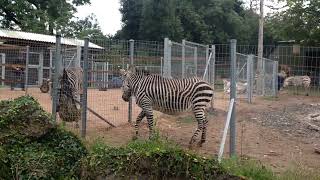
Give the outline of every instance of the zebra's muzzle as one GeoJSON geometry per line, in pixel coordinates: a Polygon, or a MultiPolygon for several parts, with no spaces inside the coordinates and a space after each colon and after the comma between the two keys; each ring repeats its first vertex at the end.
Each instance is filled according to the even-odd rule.
{"type": "Polygon", "coordinates": [[[124,94],[123,93],[122,98],[125,102],[128,102],[130,97],[130,95],[128,94],[124,94]]]}

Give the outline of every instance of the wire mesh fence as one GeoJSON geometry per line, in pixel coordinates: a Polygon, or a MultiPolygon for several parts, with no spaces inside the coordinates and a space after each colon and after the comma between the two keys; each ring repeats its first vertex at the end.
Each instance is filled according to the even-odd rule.
{"type": "Polygon", "coordinates": [[[12,39],[3,37],[1,39],[4,43],[0,45],[0,99],[4,99],[15,98],[24,95],[30,95],[34,97],[41,102],[43,106],[46,111],[51,112],[51,101],[49,96],[40,92],[39,86],[43,83],[43,79],[49,78],[51,71],[51,63],[52,57],[50,53],[50,48],[54,44],[35,41],[31,41],[20,39],[12,39]]]}

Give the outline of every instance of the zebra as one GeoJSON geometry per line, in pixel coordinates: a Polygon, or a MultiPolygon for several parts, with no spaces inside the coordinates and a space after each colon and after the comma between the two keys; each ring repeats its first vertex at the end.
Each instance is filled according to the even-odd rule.
{"type": "MultiPolygon", "coordinates": [[[[242,94],[246,92],[247,88],[247,83],[245,82],[237,82],[236,84],[236,88],[237,94],[242,94]]],[[[225,79],[223,79],[224,87],[224,92],[228,94],[230,93],[230,88],[231,84],[230,81],[229,81],[225,79]]]]}
{"type": "Polygon", "coordinates": [[[311,78],[310,77],[306,75],[307,76],[293,76],[287,77],[284,81],[283,86],[284,88],[290,86],[298,87],[300,86],[304,87],[304,89],[306,93],[305,95],[308,96],[309,94],[310,86],[311,82],[311,78]]]}
{"type": "Polygon", "coordinates": [[[60,82],[61,88],[59,92],[59,103],[57,108],[57,112],[59,112],[60,117],[65,121],[76,121],[76,125],[78,128],[78,122],[80,118],[80,114],[79,107],[76,105],[79,105],[80,101],[80,96],[82,93],[82,73],[83,75],[82,69],[76,68],[67,68],[69,69],[64,69],[63,72],[62,77],[60,77],[60,82]]]}
{"type": "Polygon", "coordinates": [[[198,144],[200,147],[206,140],[206,133],[208,121],[205,115],[205,109],[211,101],[213,104],[213,88],[206,82],[196,77],[191,78],[177,79],[166,78],[156,74],[151,74],[147,71],[137,69],[133,66],[127,70],[121,69],[120,71],[123,81],[122,92],[123,90],[122,99],[128,103],[130,96],[135,96],[137,105],[142,108],[142,110],[136,119],[135,128],[135,134],[134,138],[137,138],[138,134],[139,125],[143,118],[146,117],[149,129],[149,138],[152,138],[153,130],[153,110],[159,111],[166,114],[172,115],[187,111],[192,109],[198,124],[198,125],[189,143],[190,147],[196,140],[198,135],[202,130],[201,140],[198,144]]]}
{"type": "Polygon", "coordinates": [[[278,82],[278,91],[282,89],[281,88],[284,86],[284,82],[287,76],[288,76],[287,72],[286,72],[283,70],[281,70],[279,74],[278,72],[277,78],[278,82]]]}

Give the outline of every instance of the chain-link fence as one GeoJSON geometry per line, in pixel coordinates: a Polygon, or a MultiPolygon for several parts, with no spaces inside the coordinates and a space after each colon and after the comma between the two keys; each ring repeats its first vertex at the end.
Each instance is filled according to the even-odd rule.
{"type": "Polygon", "coordinates": [[[213,82],[213,70],[214,66],[209,63],[208,65],[209,57],[209,53],[213,50],[209,48],[209,45],[205,45],[184,40],[180,43],[172,41],[166,38],[164,42],[164,68],[165,72],[164,76],[175,78],[180,78],[195,77],[203,78],[207,81],[211,83],[213,82]]]}

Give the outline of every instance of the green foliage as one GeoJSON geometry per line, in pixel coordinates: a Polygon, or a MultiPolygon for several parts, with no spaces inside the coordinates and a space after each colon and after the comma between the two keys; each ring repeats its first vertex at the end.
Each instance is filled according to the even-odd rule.
{"type": "Polygon", "coordinates": [[[0,3],[0,27],[13,29],[17,28],[25,31],[29,31],[37,33],[53,34],[55,29],[57,31],[61,30],[68,25],[73,15],[76,11],[76,6],[78,6],[90,3],[90,0],[74,0],[70,1],[64,0],[17,0],[2,0],[0,3]]]}
{"type": "Polygon", "coordinates": [[[238,176],[245,177],[250,180],[272,180],[276,179],[276,177],[272,171],[257,161],[248,159],[244,159],[230,158],[231,159],[226,159],[222,161],[222,165],[224,169],[228,172],[238,176]]]}
{"type": "Polygon", "coordinates": [[[83,38],[88,37],[92,39],[105,39],[107,38],[103,33],[100,26],[99,25],[96,16],[93,14],[92,14],[82,19],[77,18],[76,20],[70,22],[68,26],[67,26],[62,30],[62,34],[67,37],[72,37],[83,38]]]}
{"type": "Polygon", "coordinates": [[[12,141],[12,143],[16,143],[17,138],[20,142],[26,142],[30,141],[30,139],[44,135],[48,130],[54,126],[51,120],[51,116],[42,109],[40,105],[33,97],[29,96],[23,96],[13,100],[5,101],[0,101],[0,144],[4,143],[8,143],[12,141]]]}
{"type": "Polygon", "coordinates": [[[76,165],[79,159],[86,155],[87,151],[82,143],[76,136],[71,133],[64,130],[58,129],[53,129],[48,133],[44,136],[37,140],[30,143],[21,145],[22,144],[6,145],[4,146],[7,154],[7,158],[11,168],[12,176],[21,178],[22,179],[29,179],[27,178],[37,179],[41,178],[48,179],[56,179],[62,177],[73,176],[73,169],[76,165]]]}
{"type": "Polygon", "coordinates": [[[276,39],[287,40],[296,40],[298,43],[310,45],[319,45],[320,33],[319,25],[320,21],[320,13],[319,15],[320,1],[318,0],[310,0],[306,1],[294,0],[286,0],[287,4],[287,10],[283,11],[273,14],[266,18],[266,30],[270,32],[276,39]]]}
{"type": "Polygon", "coordinates": [[[186,152],[177,146],[162,140],[158,138],[154,138],[154,140],[148,141],[135,141],[127,145],[126,147],[116,148],[109,147],[101,143],[96,143],[92,148],[91,154],[82,161],[83,178],[92,179],[96,179],[98,176],[103,177],[107,177],[114,174],[119,177],[123,176],[128,177],[128,176],[145,177],[156,179],[169,178],[208,179],[227,178],[232,179],[240,179],[227,174],[226,174],[219,165],[216,160],[198,156],[194,154],[186,152]]]}
{"type": "Polygon", "coordinates": [[[55,128],[51,121],[51,117],[41,108],[39,103],[35,99],[30,96],[24,96],[13,100],[7,101],[0,101],[0,155],[0,179],[57,179],[61,177],[71,177],[71,175],[79,175],[72,171],[79,159],[80,159],[87,154],[87,150],[79,139],[71,133],[59,128],[55,128]]]}
{"type": "Polygon", "coordinates": [[[163,0],[159,1],[149,0],[140,0],[136,1],[130,0],[121,0],[121,12],[123,16],[122,21],[124,24],[123,28],[117,35],[118,38],[156,40],[162,41],[165,36],[176,41],[180,41],[182,38],[186,38],[192,41],[206,43],[226,43],[229,38],[237,38],[239,43],[252,43],[256,42],[258,31],[258,15],[250,10],[245,10],[242,4],[242,1],[234,0],[216,0],[202,1],[178,0],[163,0]]]}
{"type": "Polygon", "coordinates": [[[7,179],[11,179],[8,177],[11,172],[10,167],[8,163],[8,158],[6,153],[4,149],[0,145],[0,179],[6,180],[7,179]]]}

